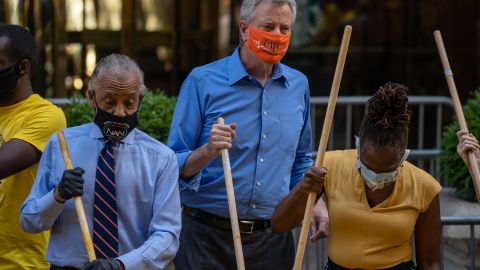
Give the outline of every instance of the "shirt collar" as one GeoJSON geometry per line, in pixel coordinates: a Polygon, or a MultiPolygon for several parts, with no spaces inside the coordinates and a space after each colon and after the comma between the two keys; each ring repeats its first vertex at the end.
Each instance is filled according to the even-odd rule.
{"type": "Polygon", "coordinates": [[[249,75],[248,74],[240,59],[239,48],[240,47],[237,47],[228,60],[229,83],[231,86],[245,77],[249,75]]]}
{"type": "MultiPolygon", "coordinates": [[[[229,84],[232,85],[236,83],[242,79],[248,76],[248,74],[243,64],[240,59],[240,47],[237,47],[228,60],[229,84]]],[[[279,64],[274,65],[273,73],[272,75],[272,79],[275,80],[283,78],[285,81],[285,83],[288,87],[288,80],[287,76],[285,76],[282,63],[277,63],[279,64]]]]}
{"type": "Polygon", "coordinates": [[[280,63],[279,63],[274,66],[274,67],[272,75],[272,79],[275,80],[280,79],[284,81],[286,87],[287,86],[288,88],[289,82],[289,81],[286,74],[284,72],[284,65],[280,63]]]}
{"type": "MultiPolygon", "coordinates": [[[[100,129],[95,123],[91,123],[91,130],[89,136],[90,138],[97,139],[103,139],[104,137],[100,129]]],[[[134,129],[123,139],[120,141],[127,144],[133,144],[134,142],[134,133],[135,129],[134,129]]]]}

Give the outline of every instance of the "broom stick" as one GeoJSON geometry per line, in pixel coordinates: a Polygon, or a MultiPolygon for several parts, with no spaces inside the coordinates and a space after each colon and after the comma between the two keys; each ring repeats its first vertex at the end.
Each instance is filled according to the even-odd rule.
{"type": "MultiPolygon", "coordinates": [[[[231,170],[229,156],[227,149],[222,149],[221,152],[223,166],[227,193],[228,203],[231,223],[234,245],[237,267],[238,270],[245,270],[244,260],[241,239],[239,227],[237,210],[234,192],[232,175],[231,170]]],[[[217,120],[217,124],[224,124],[224,120],[221,116],[217,120]]]]}
{"type": "MultiPolygon", "coordinates": [[[[441,60],[446,78],[450,94],[453,102],[456,115],[459,125],[461,130],[464,130],[468,132],[466,121],[463,113],[461,104],[459,99],[457,90],[448,58],[440,31],[434,31],[434,36],[441,60]]],[[[468,160],[470,167],[470,174],[471,174],[478,202],[480,203],[480,174],[478,165],[475,156],[472,150],[468,154],[468,160]]]]}
{"type": "MultiPolygon", "coordinates": [[[[338,58],[333,81],[322,132],[317,156],[315,164],[317,168],[322,166],[328,140],[335,107],[343,71],[351,34],[352,28],[351,26],[347,25],[344,30],[338,58]]],[[[306,243],[316,196],[316,193],[310,193],[308,197],[307,203],[302,226],[293,270],[300,270],[302,265],[306,243]]]]}
{"type": "MultiPolygon", "coordinates": [[[[96,260],[96,257],[91,237],[86,217],[84,210],[83,204],[80,196],[73,197],[77,214],[79,221],[86,250],[87,252],[89,262],[96,260]]],[[[61,150],[65,165],[66,169],[70,170],[74,168],[73,167],[65,137],[63,131],[59,131],[57,134],[59,141],[61,150]]]]}

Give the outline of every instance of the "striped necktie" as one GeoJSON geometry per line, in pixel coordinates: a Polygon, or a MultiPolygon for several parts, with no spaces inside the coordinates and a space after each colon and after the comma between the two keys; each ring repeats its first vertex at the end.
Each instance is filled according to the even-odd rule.
{"type": "Polygon", "coordinates": [[[114,258],[118,256],[118,237],[117,214],[116,196],[115,173],[115,162],[113,154],[111,142],[107,141],[99,156],[97,165],[95,186],[94,203],[93,243],[97,258],[114,258]]]}

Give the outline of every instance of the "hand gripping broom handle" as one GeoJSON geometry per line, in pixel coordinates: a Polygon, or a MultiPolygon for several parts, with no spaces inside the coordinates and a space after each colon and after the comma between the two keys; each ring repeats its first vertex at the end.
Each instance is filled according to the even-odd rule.
{"type": "MultiPolygon", "coordinates": [[[[91,237],[86,217],[84,210],[83,204],[80,196],[76,196],[72,199],[74,199],[75,206],[80,225],[88,257],[90,263],[96,259],[96,257],[91,237]]],[[[66,169],[73,169],[73,167],[65,137],[63,131],[59,131],[57,134],[59,142],[66,169]]]]}
{"type": "MultiPolygon", "coordinates": [[[[352,28],[351,26],[347,25],[344,30],[340,49],[336,67],[334,77],[327,109],[323,127],[315,165],[317,167],[322,166],[328,140],[335,107],[340,85],[349,44],[352,28]]],[[[312,215],[316,194],[311,192],[308,197],[308,198],[298,245],[295,261],[293,269],[296,270],[300,270],[302,265],[306,243],[312,215]]]]}
{"type": "MultiPolygon", "coordinates": [[[[234,244],[237,266],[237,270],[245,270],[243,253],[240,233],[238,219],[235,197],[234,193],[233,182],[228,151],[227,149],[222,149],[221,152],[223,166],[227,193],[228,202],[231,224],[234,244]]],[[[217,124],[224,124],[224,120],[221,116],[217,120],[217,124]]]]}

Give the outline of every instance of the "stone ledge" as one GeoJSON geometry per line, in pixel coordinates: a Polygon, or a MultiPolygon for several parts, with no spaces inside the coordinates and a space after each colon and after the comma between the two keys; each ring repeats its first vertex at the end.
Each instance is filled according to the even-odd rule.
{"type": "MultiPolygon", "coordinates": [[[[455,196],[453,188],[444,188],[440,194],[440,200],[441,216],[463,216],[467,217],[469,216],[480,217],[480,205],[476,203],[468,202],[460,199],[455,196]]],[[[470,225],[461,226],[463,225],[449,225],[443,227],[443,234],[445,238],[467,239],[470,238],[470,225]]],[[[475,238],[480,238],[480,224],[475,227],[475,238]]]]}

